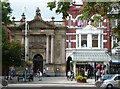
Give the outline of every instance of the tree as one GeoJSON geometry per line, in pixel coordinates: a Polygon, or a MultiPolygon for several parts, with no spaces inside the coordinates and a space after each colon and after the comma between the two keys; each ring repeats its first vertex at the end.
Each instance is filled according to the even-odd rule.
{"type": "MultiPolygon", "coordinates": [[[[98,22],[99,18],[101,20],[104,20],[104,18],[102,19],[100,18],[102,17],[105,17],[106,20],[106,18],[115,19],[120,19],[120,10],[119,6],[120,8],[120,2],[87,2],[83,8],[83,9],[80,10],[80,11],[83,15],[79,18],[82,19],[91,20],[91,17],[93,14],[98,14],[98,16],[94,16],[94,18],[93,17],[92,21],[95,20],[94,21],[98,22]],[[117,9],[115,8],[119,8],[119,12],[119,13],[115,15],[113,14],[108,14],[110,15],[106,14],[112,10],[112,8],[117,9]]],[[[56,1],[52,2],[48,2],[48,6],[46,6],[50,8],[50,10],[54,10],[52,9],[56,8],[56,13],[59,13],[57,14],[63,13],[63,18],[66,18],[68,16],[68,12],[67,12],[71,6],[72,4],[73,6],[74,1],[73,3],[71,2],[61,2],[61,0],[59,0],[58,4],[56,1]]],[[[119,23],[118,26],[115,31],[115,33],[119,34],[118,35],[118,40],[120,40],[120,32],[119,23]]]]}
{"type": "Polygon", "coordinates": [[[55,8],[56,8],[55,12],[58,14],[62,13],[63,17],[64,20],[68,15],[67,11],[69,10],[70,6],[72,3],[70,2],[64,2],[60,0],[58,1],[60,2],[53,1],[55,2],[49,2],[47,3],[47,7],[49,7],[51,11],[52,10],[55,8]]]}
{"type": "Polygon", "coordinates": [[[3,37],[2,42],[2,64],[3,74],[6,74],[4,75],[8,74],[9,67],[12,66],[20,66],[22,64],[22,60],[21,59],[24,55],[24,46],[19,42],[21,41],[14,41],[10,42],[7,38],[7,35],[5,31],[3,29],[2,34],[2,39],[3,37]]]}
{"type": "MultiPolygon", "coordinates": [[[[112,5],[116,4],[117,3],[119,2],[88,2],[86,3],[85,4],[85,5],[83,9],[79,11],[84,15],[81,17],[86,18],[90,18],[90,16],[96,13],[97,14],[102,15],[100,16],[105,16],[108,14],[106,13],[112,10],[112,5]]],[[[70,1],[66,2],[63,2],[63,0],[62,1],[60,0],[58,2],[54,1],[55,2],[49,2],[47,3],[47,7],[51,8],[50,9],[50,10],[57,9],[55,10],[57,14],[63,13],[61,14],[63,14],[63,18],[66,18],[68,15],[68,11],[70,7],[75,3],[70,1]]],[[[119,17],[119,15],[118,15],[114,17],[119,17]]]]}
{"type": "MultiPolygon", "coordinates": [[[[2,67],[3,73],[2,71],[3,75],[9,74],[8,73],[8,71],[9,67],[14,65],[15,66],[20,66],[22,62],[21,58],[24,56],[24,46],[22,45],[21,44],[19,41],[13,41],[11,42],[8,38],[9,36],[6,30],[2,28],[2,46],[1,44],[2,48],[2,67]]],[[[12,8],[11,10],[10,5],[8,1],[9,0],[2,2],[2,22],[5,24],[1,26],[4,26],[2,27],[9,25],[12,21],[10,19],[10,15],[12,12],[12,8]]]]}
{"type": "Polygon", "coordinates": [[[10,2],[9,4],[8,0],[3,1],[1,2],[2,8],[2,23],[3,21],[5,25],[13,22],[10,20],[10,15],[11,17],[12,10],[10,6],[10,2]]]}

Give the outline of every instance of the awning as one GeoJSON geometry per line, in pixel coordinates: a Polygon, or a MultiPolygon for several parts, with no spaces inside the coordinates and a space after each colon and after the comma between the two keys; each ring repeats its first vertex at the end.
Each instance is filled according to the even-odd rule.
{"type": "Polygon", "coordinates": [[[79,52],[74,52],[73,55],[73,61],[82,62],[109,62],[107,61],[111,60],[110,56],[106,53],[105,52],[97,51],[83,51],[79,52]]]}

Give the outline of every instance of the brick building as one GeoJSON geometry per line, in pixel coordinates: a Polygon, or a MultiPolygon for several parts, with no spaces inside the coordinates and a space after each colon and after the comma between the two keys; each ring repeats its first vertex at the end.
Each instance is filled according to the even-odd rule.
{"type": "MultiPolygon", "coordinates": [[[[111,38],[110,34],[111,34],[110,30],[108,30],[110,26],[110,25],[105,22],[107,20],[96,22],[88,21],[84,19],[80,19],[80,16],[82,16],[82,13],[80,13],[80,9],[82,9],[83,8],[85,4],[83,2],[83,5],[79,5],[73,4],[69,10],[69,12],[68,10],[69,16],[66,18],[65,23],[65,24],[68,28],[66,32],[66,65],[67,65],[66,69],[67,71],[71,70],[70,67],[72,61],[73,67],[73,71],[76,73],[74,74],[78,73],[80,67],[86,68],[91,67],[95,67],[97,63],[98,64],[104,64],[106,65],[111,59],[109,55],[108,54],[109,51],[111,51],[111,38]]],[[[97,14],[90,15],[91,19],[97,14]]]]}

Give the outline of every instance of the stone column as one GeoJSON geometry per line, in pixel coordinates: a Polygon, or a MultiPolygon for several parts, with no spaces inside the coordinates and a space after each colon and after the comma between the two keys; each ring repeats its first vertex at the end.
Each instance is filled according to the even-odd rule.
{"type": "Polygon", "coordinates": [[[49,35],[47,35],[46,40],[46,63],[49,63],[49,35]]]}
{"type": "Polygon", "coordinates": [[[81,34],[79,34],[79,40],[78,38],[79,42],[79,48],[81,48],[81,34]]]}
{"type": "Polygon", "coordinates": [[[100,50],[101,46],[101,38],[100,40],[101,37],[100,36],[102,35],[98,34],[98,47],[100,50]]]}
{"type": "Polygon", "coordinates": [[[53,63],[54,55],[54,37],[55,36],[51,35],[51,63],[53,63]]]}
{"type": "Polygon", "coordinates": [[[61,40],[61,49],[60,47],[61,51],[61,58],[62,58],[61,62],[64,63],[65,63],[65,37],[63,36],[61,40]]]}

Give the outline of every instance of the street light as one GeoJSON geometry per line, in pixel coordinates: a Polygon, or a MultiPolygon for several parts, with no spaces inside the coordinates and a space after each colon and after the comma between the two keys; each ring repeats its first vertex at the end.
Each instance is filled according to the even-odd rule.
{"type": "Polygon", "coordinates": [[[24,68],[24,81],[26,81],[27,73],[26,66],[26,62],[28,58],[29,54],[28,56],[28,36],[27,32],[28,34],[27,21],[25,17],[25,14],[23,12],[22,17],[25,21],[25,58],[24,63],[25,61],[24,68]]]}

